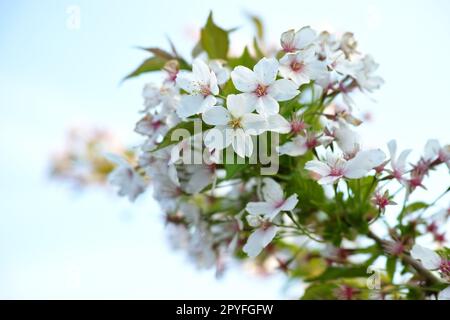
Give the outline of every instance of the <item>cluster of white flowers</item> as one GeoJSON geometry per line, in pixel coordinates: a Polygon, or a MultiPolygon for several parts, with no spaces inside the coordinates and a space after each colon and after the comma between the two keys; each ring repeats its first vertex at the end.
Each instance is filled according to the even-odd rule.
{"type": "MultiPolygon", "coordinates": [[[[325,32],[318,35],[312,28],[306,27],[296,32],[292,29],[281,35],[281,46],[284,53],[280,60],[264,57],[255,64],[252,70],[243,66],[237,66],[231,71],[224,61],[198,58],[193,61],[191,70],[180,70],[176,61],[169,61],[163,69],[166,76],[161,86],[147,84],[143,91],[144,102],[143,117],[136,125],[135,131],[147,138],[142,145],[136,172],[121,159],[111,159],[120,166],[111,174],[111,182],[120,186],[120,194],[127,195],[133,201],[145,188],[144,180],[140,175],[143,171],[152,181],[154,198],[158,200],[164,210],[173,213],[181,207],[183,194],[196,194],[215,182],[220,175],[217,153],[229,146],[242,158],[250,157],[254,151],[252,136],[257,136],[267,131],[290,135],[292,139],[278,148],[280,155],[299,156],[321,145],[327,146],[334,141],[343,149],[343,155],[327,152],[325,162],[314,160],[307,163],[305,168],[320,175],[319,183],[331,183],[340,178],[360,178],[384,161],[384,154],[379,150],[360,151],[356,133],[349,129],[344,120],[329,121],[330,131],[320,133],[307,130],[306,126],[302,127],[301,112],[297,112],[290,120],[280,114],[280,102],[300,98],[300,86],[313,83],[317,92],[325,93],[340,89],[346,95],[355,87],[370,91],[383,82],[372,74],[377,66],[370,57],[360,55],[355,49],[354,39],[347,34],[339,41],[333,36],[325,32]],[[197,143],[198,136],[162,148],[158,147],[169,130],[181,122],[188,122],[197,115],[210,127],[204,134],[204,140],[197,143]],[[183,163],[180,153],[194,145],[198,145],[194,150],[203,156],[203,144],[209,151],[209,161],[198,164],[183,163]],[[221,88],[230,80],[239,93],[221,96],[221,88]]],[[[246,208],[253,226],[261,226],[251,236],[245,250],[254,257],[273,237],[277,228],[270,223],[276,216],[273,212],[293,210],[297,202],[292,195],[284,205],[281,188],[275,181],[264,179],[264,202],[249,204],[246,208]],[[265,212],[272,205],[279,209],[265,212]]]]}
{"type": "MultiPolygon", "coordinates": [[[[398,181],[411,192],[422,184],[422,180],[435,165],[445,163],[450,167],[450,152],[448,147],[441,147],[437,141],[431,139],[426,145],[425,154],[417,164],[408,169],[406,161],[411,150],[406,150],[397,155],[397,144],[394,140],[388,143],[389,161],[382,149],[364,149],[361,137],[353,129],[362,123],[353,113],[352,91],[371,92],[380,87],[384,80],[374,74],[378,67],[371,56],[360,54],[352,33],[345,33],[339,38],[327,32],[317,33],[308,26],[297,31],[289,30],[281,35],[281,50],[270,58],[264,57],[254,62],[252,69],[241,65],[231,68],[227,61],[198,57],[193,60],[191,68],[180,69],[176,60],[169,60],[163,68],[166,76],[161,86],[146,84],[143,92],[144,102],[143,117],[137,122],[135,131],[147,138],[139,149],[137,166],[132,165],[116,157],[110,159],[118,165],[111,175],[111,182],[120,187],[119,193],[133,200],[146,189],[148,180],[153,189],[153,195],[167,215],[167,220],[173,228],[171,239],[175,246],[185,248],[200,266],[222,265],[225,258],[230,255],[239,247],[250,257],[256,257],[273,241],[279,229],[286,226],[286,222],[298,224],[292,215],[298,213],[302,195],[291,191],[287,194],[282,190],[285,186],[277,177],[265,178],[253,170],[237,178],[228,175],[228,169],[222,160],[222,150],[231,150],[241,158],[250,158],[256,151],[255,138],[265,133],[282,135],[282,145],[276,147],[279,157],[296,158],[308,156],[300,168],[320,184],[338,184],[340,180],[360,179],[372,173],[376,176],[398,181]],[[200,122],[204,132],[195,132],[179,141],[169,141],[174,129],[186,130],[195,121],[200,122]],[[288,109],[291,103],[298,105],[295,109],[288,109]],[[197,157],[201,162],[192,162],[197,157]]],[[[394,203],[386,190],[377,189],[372,202],[381,212],[394,203]]]]}

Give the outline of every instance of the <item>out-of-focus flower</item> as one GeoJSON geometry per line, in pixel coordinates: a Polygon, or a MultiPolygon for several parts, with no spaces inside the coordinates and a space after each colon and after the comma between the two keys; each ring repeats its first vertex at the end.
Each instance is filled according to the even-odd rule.
{"type": "Polygon", "coordinates": [[[450,146],[441,147],[440,143],[435,139],[432,139],[428,140],[425,146],[425,150],[424,159],[429,162],[431,163],[433,162],[437,162],[437,164],[442,163],[446,163],[447,166],[450,170],[450,146]]]}
{"type": "Polygon", "coordinates": [[[392,201],[388,191],[387,189],[384,193],[382,193],[379,191],[377,191],[372,199],[372,201],[377,207],[381,212],[384,212],[387,206],[390,205],[395,205],[397,204],[393,201],[392,201]]]}
{"type": "Polygon", "coordinates": [[[297,31],[293,29],[287,31],[282,33],[280,42],[282,47],[283,51],[288,52],[294,52],[298,50],[302,50],[307,48],[314,44],[315,39],[316,40],[317,36],[316,32],[308,26],[306,26],[297,31]]]}
{"type": "Polygon", "coordinates": [[[350,179],[357,179],[366,176],[368,172],[383,162],[385,155],[382,151],[378,149],[362,151],[357,153],[355,157],[348,161],[341,157],[328,151],[324,161],[315,160],[309,161],[305,164],[305,169],[312,171],[320,175],[319,184],[330,184],[344,177],[350,179]]]}
{"type": "Polygon", "coordinates": [[[444,277],[449,278],[450,276],[450,261],[442,257],[432,250],[419,245],[415,244],[411,251],[411,256],[415,259],[420,260],[422,264],[426,269],[431,270],[439,270],[444,277]]]}
{"type": "Polygon", "coordinates": [[[145,181],[143,179],[126,160],[116,155],[111,154],[107,154],[106,158],[118,166],[110,173],[109,178],[110,183],[119,187],[118,194],[122,196],[127,196],[130,201],[134,201],[139,195],[145,191],[146,185],[145,181]]]}
{"type": "Polygon", "coordinates": [[[370,92],[374,90],[379,88],[385,81],[380,77],[373,74],[378,69],[379,65],[373,60],[372,56],[366,55],[359,62],[360,66],[355,75],[355,78],[359,86],[362,90],[366,90],[370,92]]]}
{"type": "Polygon", "coordinates": [[[390,159],[392,171],[390,172],[394,178],[398,180],[399,181],[403,181],[403,176],[406,172],[406,160],[411,151],[410,149],[402,151],[398,158],[397,157],[397,144],[395,140],[392,140],[388,142],[388,147],[390,154],[390,159]]]}
{"type": "Polygon", "coordinates": [[[303,155],[309,150],[313,149],[321,145],[326,145],[330,142],[328,137],[310,132],[308,132],[304,135],[298,135],[291,140],[280,146],[276,148],[280,155],[286,154],[293,157],[303,155]]]}

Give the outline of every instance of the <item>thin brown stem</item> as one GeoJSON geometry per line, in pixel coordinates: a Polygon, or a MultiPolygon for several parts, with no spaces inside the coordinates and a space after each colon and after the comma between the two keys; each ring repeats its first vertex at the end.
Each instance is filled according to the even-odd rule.
{"type": "MultiPolygon", "coordinates": [[[[441,281],[431,272],[425,268],[416,260],[411,257],[408,253],[403,253],[400,257],[403,263],[412,267],[416,272],[420,276],[425,279],[428,285],[432,285],[441,283],[441,281]]],[[[388,241],[382,239],[369,230],[367,236],[375,241],[383,250],[388,243],[388,241]]]]}

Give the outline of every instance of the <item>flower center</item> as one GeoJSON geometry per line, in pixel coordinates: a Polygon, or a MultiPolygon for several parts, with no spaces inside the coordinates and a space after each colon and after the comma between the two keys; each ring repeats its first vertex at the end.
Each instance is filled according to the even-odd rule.
{"type": "Polygon", "coordinates": [[[303,71],[303,70],[305,66],[303,63],[297,61],[293,61],[290,66],[292,71],[299,73],[299,72],[303,71]]]}
{"type": "Polygon", "coordinates": [[[200,88],[200,94],[204,96],[205,97],[210,95],[211,94],[211,90],[210,90],[209,86],[205,85],[201,85],[200,88]]]}
{"type": "Polygon", "coordinates": [[[235,129],[242,128],[241,119],[242,118],[234,118],[232,119],[228,122],[228,125],[233,129],[235,129]]]}
{"type": "Polygon", "coordinates": [[[162,121],[158,120],[154,121],[151,124],[152,128],[155,130],[162,126],[163,122],[162,124],[162,121]]]}
{"type": "Polygon", "coordinates": [[[340,168],[334,167],[333,169],[332,167],[329,175],[332,176],[336,177],[344,175],[343,174],[343,170],[340,168]]]}
{"type": "Polygon", "coordinates": [[[291,130],[293,133],[297,133],[302,132],[305,128],[306,127],[304,122],[299,120],[293,120],[291,123],[291,130]]]}
{"type": "Polygon", "coordinates": [[[275,203],[275,208],[277,209],[283,206],[285,202],[285,200],[282,200],[275,203]]]}
{"type": "Polygon", "coordinates": [[[448,277],[449,275],[450,277],[450,260],[445,260],[444,258],[441,262],[441,263],[439,268],[441,273],[448,277]]]}
{"type": "Polygon", "coordinates": [[[254,92],[258,97],[261,97],[267,95],[268,86],[264,86],[260,84],[258,84],[258,85],[254,92]]]}

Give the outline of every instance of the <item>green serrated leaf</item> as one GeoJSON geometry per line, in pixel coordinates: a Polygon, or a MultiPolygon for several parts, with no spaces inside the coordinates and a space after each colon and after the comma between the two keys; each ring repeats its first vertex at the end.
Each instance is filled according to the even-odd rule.
{"type": "Polygon", "coordinates": [[[154,56],[152,57],[147,59],[136,69],[124,78],[124,80],[134,77],[135,77],[143,73],[155,71],[160,71],[168,60],[166,59],[161,58],[161,57],[154,56]]]}
{"type": "Polygon", "coordinates": [[[140,48],[151,53],[155,56],[160,58],[163,59],[168,60],[175,59],[176,57],[170,53],[165,50],[160,48],[154,47],[144,48],[142,47],[140,48]]]}
{"type": "Polygon", "coordinates": [[[208,18],[207,22],[205,26],[201,31],[201,40],[200,40],[202,48],[206,51],[210,59],[226,59],[227,57],[229,46],[228,32],[221,28],[216,25],[213,20],[213,16],[211,12],[208,18]]]}

